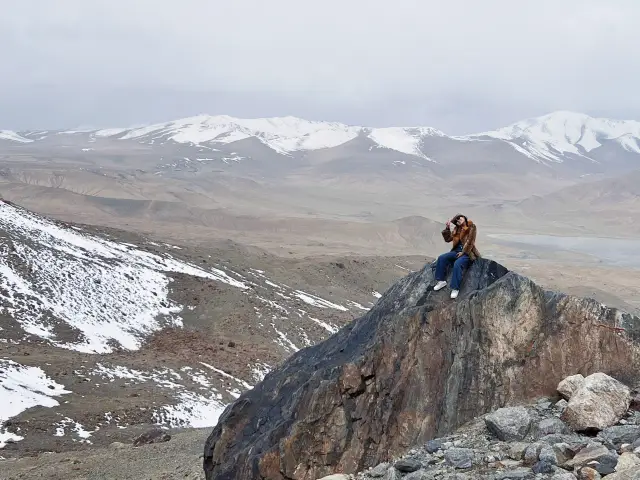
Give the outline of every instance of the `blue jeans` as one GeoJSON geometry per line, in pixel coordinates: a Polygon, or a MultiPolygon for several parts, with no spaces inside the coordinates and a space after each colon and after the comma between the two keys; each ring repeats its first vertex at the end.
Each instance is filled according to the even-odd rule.
{"type": "Polygon", "coordinates": [[[457,259],[457,254],[462,251],[462,247],[458,246],[455,250],[443,254],[438,257],[436,264],[436,270],[435,277],[436,281],[445,281],[447,268],[453,262],[453,273],[451,283],[451,290],[459,290],[461,285],[463,274],[463,270],[469,265],[470,261],[469,256],[465,254],[458,258],[457,259]]]}

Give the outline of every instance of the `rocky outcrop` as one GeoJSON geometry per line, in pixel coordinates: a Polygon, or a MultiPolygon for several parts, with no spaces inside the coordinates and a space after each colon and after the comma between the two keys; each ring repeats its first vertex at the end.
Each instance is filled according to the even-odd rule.
{"type": "Polygon", "coordinates": [[[468,270],[458,300],[451,300],[446,290],[434,292],[433,266],[429,265],[394,284],[371,310],[322,343],[297,352],[259,384],[227,407],[205,444],[204,468],[207,479],[228,480],[234,479],[311,480],[335,473],[352,473],[382,463],[429,439],[447,434],[466,421],[500,407],[544,395],[554,395],[559,382],[570,375],[603,372],[629,384],[640,374],[640,319],[606,307],[594,301],[545,291],[531,281],[488,260],[480,259],[468,270]]]}

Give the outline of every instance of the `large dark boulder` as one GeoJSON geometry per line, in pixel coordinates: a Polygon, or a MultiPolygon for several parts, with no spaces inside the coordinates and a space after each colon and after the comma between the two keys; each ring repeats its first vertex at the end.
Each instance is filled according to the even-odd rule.
{"type": "Polygon", "coordinates": [[[640,319],[588,300],[545,291],[529,280],[492,261],[480,259],[468,270],[459,298],[451,301],[447,289],[433,293],[433,268],[430,264],[395,283],[366,315],[356,320],[320,344],[297,352],[256,386],[227,407],[205,444],[204,469],[208,480],[254,479],[285,480],[309,480],[340,472],[351,473],[388,461],[412,446],[446,434],[468,420],[503,406],[554,393],[559,382],[570,374],[603,372],[630,383],[640,372],[640,319]]]}

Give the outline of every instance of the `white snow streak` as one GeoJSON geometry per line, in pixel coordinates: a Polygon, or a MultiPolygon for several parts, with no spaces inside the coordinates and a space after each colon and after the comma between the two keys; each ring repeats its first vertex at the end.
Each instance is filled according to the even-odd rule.
{"type": "Polygon", "coordinates": [[[9,419],[32,407],[41,406],[50,408],[59,405],[59,402],[51,397],[72,393],[51,379],[38,367],[28,367],[9,360],[0,359],[0,448],[4,447],[7,441],[20,441],[23,437],[5,431],[3,425],[9,419]]]}

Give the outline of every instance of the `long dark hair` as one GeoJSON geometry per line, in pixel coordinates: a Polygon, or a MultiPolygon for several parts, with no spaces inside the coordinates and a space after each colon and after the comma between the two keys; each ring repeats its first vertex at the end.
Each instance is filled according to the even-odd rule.
{"type": "Polygon", "coordinates": [[[465,224],[468,223],[468,217],[462,214],[458,214],[452,218],[451,222],[454,224],[456,230],[457,229],[460,227],[457,224],[458,219],[461,218],[461,217],[465,219],[465,224]]]}

